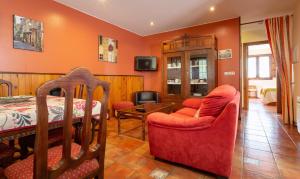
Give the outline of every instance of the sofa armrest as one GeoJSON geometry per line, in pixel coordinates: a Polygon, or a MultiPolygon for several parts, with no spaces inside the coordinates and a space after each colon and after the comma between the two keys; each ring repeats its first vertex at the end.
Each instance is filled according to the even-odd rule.
{"type": "Polygon", "coordinates": [[[159,127],[166,128],[170,128],[180,130],[199,130],[208,128],[212,126],[212,121],[216,120],[215,119],[215,117],[209,116],[202,117],[198,119],[197,119],[193,117],[186,116],[186,118],[183,118],[170,115],[163,113],[158,112],[150,114],[147,118],[147,121],[149,125],[157,126],[159,127]]]}
{"type": "Polygon", "coordinates": [[[184,100],[182,104],[184,107],[192,108],[195,109],[199,109],[202,103],[203,99],[197,98],[189,98],[185,100],[184,100]]]}

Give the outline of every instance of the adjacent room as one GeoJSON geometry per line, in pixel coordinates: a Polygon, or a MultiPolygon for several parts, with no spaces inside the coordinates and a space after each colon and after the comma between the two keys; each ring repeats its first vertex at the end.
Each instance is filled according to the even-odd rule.
{"type": "Polygon", "coordinates": [[[296,0],[248,0],[244,1],[234,0],[133,0],[129,1],[119,0],[0,0],[0,179],[54,179],[59,178],[140,179],[258,179],[300,179],[300,34],[300,2],[296,0]]]}
{"type": "MultiPolygon", "coordinates": [[[[272,55],[272,52],[268,38],[266,26],[264,21],[257,21],[255,22],[241,24],[241,32],[243,60],[242,59],[244,72],[243,73],[244,77],[243,79],[243,83],[247,92],[244,97],[245,106],[246,109],[257,106],[262,106],[276,111],[277,101],[281,102],[280,98],[280,94],[277,95],[277,88],[279,88],[279,94],[280,92],[280,85],[277,86],[277,81],[279,77],[277,74],[278,68],[277,70],[276,62],[272,55]]],[[[280,109],[281,104],[278,104],[278,105],[280,109]]]]}

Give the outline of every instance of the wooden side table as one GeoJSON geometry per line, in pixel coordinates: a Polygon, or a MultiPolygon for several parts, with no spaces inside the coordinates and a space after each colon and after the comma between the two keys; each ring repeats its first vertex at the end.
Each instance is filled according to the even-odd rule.
{"type": "MultiPolygon", "coordinates": [[[[146,104],[140,105],[132,107],[132,108],[120,110],[116,111],[118,112],[117,120],[118,118],[118,135],[122,134],[121,133],[121,118],[131,118],[139,120],[141,120],[142,124],[141,126],[142,128],[142,140],[145,140],[145,125],[147,116],[152,113],[156,112],[160,112],[171,113],[175,104],[176,103],[148,103],[146,104]]],[[[126,133],[126,131],[122,133],[126,133]]]]}

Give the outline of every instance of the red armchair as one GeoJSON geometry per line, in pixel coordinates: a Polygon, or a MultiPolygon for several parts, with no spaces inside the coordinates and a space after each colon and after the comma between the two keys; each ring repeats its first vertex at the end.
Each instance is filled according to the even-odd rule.
{"type": "Polygon", "coordinates": [[[236,136],[239,110],[240,93],[232,87],[228,85],[223,85],[213,90],[208,96],[203,99],[199,99],[193,98],[185,100],[183,104],[184,107],[175,113],[170,114],[170,115],[162,113],[154,113],[148,116],[147,120],[148,124],[148,130],[150,150],[151,154],[158,158],[186,165],[191,167],[210,172],[222,177],[229,177],[231,172],[232,160],[236,136]]]}

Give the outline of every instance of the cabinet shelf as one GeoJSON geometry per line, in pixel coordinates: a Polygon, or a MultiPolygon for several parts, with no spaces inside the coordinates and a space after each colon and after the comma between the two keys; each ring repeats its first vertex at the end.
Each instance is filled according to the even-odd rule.
{"type": "Polygon", "coordinates": [[[167,69],[181,69],[181,67],[167,67],[167,69]]]}
{"type": "Polygon", "coordinates": [[[200,83],[202,82],[196,83],[191,82],[190,84],[193,85],[207,85],[209,83],[205,82],[200,83]]]}
{"type": "Polygon", "coordinates": [[[166,83],[169,85],[181,85],[181,83],[166,83]]]}
{"type": "Polygon", "coordinates": [[[216,82],[216,68],[217,52],[216,45],[217,41],[214,35],[202,36],[190,36],[186,35],[175,39],[168,40],[163,42],[163,47],[162,51],[163,57],[163,84],[163,88],[162,101],[166,100],[167,101],[179,102],[184,99],[193,96],[198,97],[202,97],[207,95],[211,90],[215,88],[216,82]],[[178,42],[182,42],[182,46],[173,46],[178,44],[178,42]],[[174,96],[170,95],[174,94],[174,96]]]}

